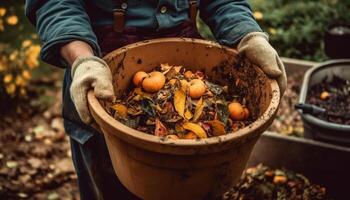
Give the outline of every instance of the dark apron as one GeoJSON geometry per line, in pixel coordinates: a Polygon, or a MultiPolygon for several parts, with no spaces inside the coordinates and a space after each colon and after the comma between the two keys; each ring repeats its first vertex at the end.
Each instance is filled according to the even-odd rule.
{"type": "MultiPolygon", "coordinates": [[[[71,83],[71,76],[69,68],[65,73],[63,88],[63,111],[64,125],[67,133],[71,138],[71,142],[72,156],[78,178],[78,184],[82,200],[91,199],[120,199],[125,200],[138,199],[128,191],[120,182],[114,172],[103,135],[91,127],[83,123],[80,119],[71,98],[69,90],[71,83]]],[[[153,30],[141,30],[133,28],[125,28],[122,33],[113,32],[113,26],[98,27],[94,27],[94,31],[97,37],[103,56],[116,49],[132,43],[155,38],[175,37],[201,38],[193,22],[187,21],[180,25],[166,30],[155,31],[153,30]]]]}

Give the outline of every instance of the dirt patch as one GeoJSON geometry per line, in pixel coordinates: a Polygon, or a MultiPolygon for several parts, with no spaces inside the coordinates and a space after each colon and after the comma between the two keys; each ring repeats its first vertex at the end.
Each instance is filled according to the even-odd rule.
{"type": "Polygon", "coordinates": [[[316,114],[317,117],[330,122],[347,125],[350,125],[350,81],[347,81],[335,76],[331,82],[329,82],[325,79],[320,83],[313,86],[309,89],[309,93],[307,99],[307,103],[315,105],[320,107],[326,109],[326,113],[322,114],[316,114]]]}
{"type": "Polygon", "coordinates": [[[283,135],[292,136],[303,137],[303,133],[304,131],[303,127],[303,123],[300,115],[296,109],[294,109],[294,105],[298,103],[299,94],[301,87],[302,82],[304,73],[300,72],[301,73],[296,73],[288,76],[288,83],[287,88],[283,97],[280,103],[279,109],[275,119],[273,123],[268,130],[279,133],[283,135]]]}

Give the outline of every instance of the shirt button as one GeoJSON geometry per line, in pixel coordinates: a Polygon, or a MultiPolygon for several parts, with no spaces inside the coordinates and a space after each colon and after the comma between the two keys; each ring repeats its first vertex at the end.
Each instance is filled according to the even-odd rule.
{"type": "Polygon", "coordinates": [[[167,9],[165,6],[162,6],[160,10],[160,11],[162,14],[166,13],[167,9]]]}
{"type": "Polygon", "coordinates": [[[121,6],[121,8],[125,10],[126,8],[127,10],[127,3],[122,3],[121,6]]]}

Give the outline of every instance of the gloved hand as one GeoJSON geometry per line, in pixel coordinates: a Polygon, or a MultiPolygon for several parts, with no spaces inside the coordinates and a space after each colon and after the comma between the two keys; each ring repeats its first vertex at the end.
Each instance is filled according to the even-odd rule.
{"type": "Polygon", "coordinates": [[[287,79],[285,70],[284,66],[275,49],[269,44],[267,35],[261,32],[252,32],[243,37],[238,46],[239,55],[247,58],[254,64],[260,67],[264,72],[268,76],[277,80],[282,96],[286,88],[287,84],[287,79]]]}
{"type": "Polygon", "coordinates": [[[71,69],[72,83],[70,89],[71,97],[73,101],[79,115],[82,121],[87,124],[91,123],[92,119],[88,108],[87,97],[87,92],[92,88],[94,89],[94,93],[97,98],[107,100],[114,100],[114,92],[112,84],[112,75],[110,70],[108,66],[105,61],[99,58],[94,56],[88,57],[81,57],[76,59],[73,64],[71,69]]]}

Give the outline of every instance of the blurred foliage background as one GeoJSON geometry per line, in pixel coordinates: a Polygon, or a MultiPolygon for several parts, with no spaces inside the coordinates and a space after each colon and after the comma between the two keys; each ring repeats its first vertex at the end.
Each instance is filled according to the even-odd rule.
{"type": "MultiPolygon", "coordinates": [[[[326,27],[330,24],[335,23],[350,23],[350,0],[248,0],[253,10],[254,15],[257,21],[264,31],[270,35],[270,41],[277,50],[281,56],[314,61],[324,61],[328,59],[324,52],[324,48],[323,39],[326,27]]],[[[213,38],[208,28],[200,21],[199,25],[202,35],[209,38],[213,38]]]]}
{"type": "MultiPolygon", "coordinates": [[[[278,51],[281,56],[316,61],[323,61],[327,59],[324,53],[323,36],[327,25],[336,22],[350,22],[350,0],[248,0],[253,8],[254,16],[265,32],[269,33],[271,42],[278,51]]],[[[5,111],[11,103],[25,100],[34,95],[41,85],[36,85],[35,88],[31,87],[33,81],[45,74],[46,78],[54,71],[62,71],[48,66],[41,62],[39,58],[40,44],[34,28],[28,21],[24,15],[24,0],[16,1],[0,1],[0,104],[5,111]]],[[[199,19],[198,24],[201,34],[208,39],[214,39],[209,29],[199,19]]],[[[36,95],[44,102],[48,102],[52,101],[41,95],[36,95]]]]}
{"type": "Polygon", "coordinates": [[[19,0],[17,1],[0,1],[0,108],[0,113],[5,113],[9,111],[14,111],[18,112],[23,106],[31,107],[34,105],[41,105],[44,107],[50,105],[54,100],[54,98],[49,96],[40,94],[45,90],[46,84],[35,84],[36,82],[40,82],[43,77],[50,79],[50,75],[57,71],[57,70],[41,62],[39,56],[41,46],[34,27],[30,23],[24,15],[24,8],[25,0],[19,0]]]}

